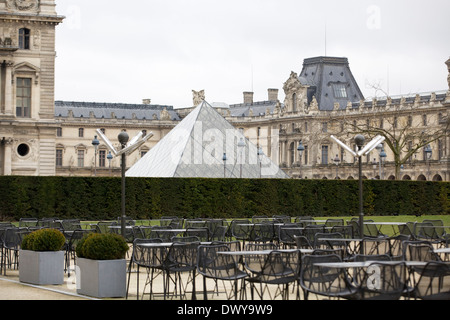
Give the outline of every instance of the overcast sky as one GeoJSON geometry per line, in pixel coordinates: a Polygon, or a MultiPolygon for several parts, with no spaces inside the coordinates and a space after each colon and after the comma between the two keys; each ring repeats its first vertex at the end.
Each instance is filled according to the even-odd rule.
{"type": "Polygon", "coordinates": [[[122,103],[141,103],[143,98],[150,98],[153,104],[171,105],[176,108],[192,106],[192,90],[205,90],[207,102],[242,103],[244,91],[254,91],[254,101],[267,100],[267,88],[279,88],[279,100],[284,100],[283,84],[292,72],[301,73],[303,59],[323,55],[348,58],[353,73],[366,98],[374,96],[375,91],[370,85],[376,84],[391,95],[447,90],[447,69],[444,62],[450,57],[450,0],[409,1],[323,0],[309,1],[287,0],[127,0],[56,0],[58,14],[67,17],[57,28],[56,100],[122,103]]]}

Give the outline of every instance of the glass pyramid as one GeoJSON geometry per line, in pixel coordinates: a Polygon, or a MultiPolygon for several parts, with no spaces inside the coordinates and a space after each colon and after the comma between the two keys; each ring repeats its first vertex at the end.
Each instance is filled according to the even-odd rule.
{"type": "Polygon", "coordinates": [[[235,128],[225,119],[207,102],[203,101],[184,119],[173,129],[153,148],[125,173],[127,177],[187,177],[212,178],[290,178],[271,159],[264,155],[258,157],[257,147],[245,138],[241,132],[235,128]]]}

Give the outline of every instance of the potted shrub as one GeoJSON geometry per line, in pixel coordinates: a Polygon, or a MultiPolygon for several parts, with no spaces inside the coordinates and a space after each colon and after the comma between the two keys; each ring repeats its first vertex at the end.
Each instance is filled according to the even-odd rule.
{"type": "Polygon", "coordinates": [[[62,251],[66,241],[65,237],[59,230],[53,229],[41,229],[28,234],[24,237],[19,254],[19,281],[39,285],[60,285],[64,283],[64,251],[62,251]]]}
{"type": "Polygon", "coordinates": [[[77,293],[100,298],[117,298],[126,296],[126,263],[125,256],[129,248],[127,243],[123,237],[119,235],[111,233],[102,234],[100,233],[92,233],[83,237],[77,246],[76,250],[77,258],[77,267],[76,271],[77,277],[77,293]]]}

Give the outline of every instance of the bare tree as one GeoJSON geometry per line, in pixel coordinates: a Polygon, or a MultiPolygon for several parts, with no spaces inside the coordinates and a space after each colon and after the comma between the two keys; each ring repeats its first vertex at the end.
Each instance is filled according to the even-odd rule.
{"type": "MultiPolygon", "coordinates": [[[[414,101],[408,101],[403,97],[398,101],[395,102],[389,97],[382,101],[378,101],[375,97],[370,105],[361,101],[358,112],[347,111],[342,119],[344,125],[348,134],[362,134],[370,139],[378,135],[385,137],[385,143],[392,152],[395,169],[395,179],[399,178],[401,166],[407,162],[416,152],[428,145],[440,139],[448,134],[449,124],[449,119],[444,109],[433,109],[431,113],[429,107],[424,108],[419,95],[415,96],[414,101]]],[[[435,100],[435,96],[431,96],[430,103],[435,100]]]]}

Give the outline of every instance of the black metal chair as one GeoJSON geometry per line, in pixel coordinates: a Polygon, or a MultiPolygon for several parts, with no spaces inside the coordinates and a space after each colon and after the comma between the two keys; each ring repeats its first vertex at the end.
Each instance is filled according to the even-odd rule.
{"type": "Polygon", "coordinates": [[[178,231],[183,229],[173,229],[172,227],[168,226],[153,226],[151,231],[149,234],[149,238],[152,239],[162,239],[164,243],[165,242],[171,242],[171,239],[183,233],[183,231],[178,231]]]}
{"type": "Polygon", "coordinates": [[[385,261],[379,261],[373,262],[368,266],[360,269],[364,269],[365,271],[355,272],[353,277],[355,285],[358,287],[358,300],[399,300],[402,296],[407,286],[406,266],[404,262],[400,261],[393,263],[389,263],[385,261]],[[361,275],[361,279],[357,277],[361,275]]]}
{"type": "Polygon", "coordinates": [[[310,243],[314,245],[315,237],[316,234],[319,233],[325,233],[325,230],[324,225],[309,225],[305,227],[303,231],[303,236],[305,236],[310,243]]]}
{"type": "Polygon", "coordinates": [[[110,228],[108,227],[114,226],[118,226],[119,224],[115,221],[100,221],[94,226],[97,233],[110,233],[112,232],[110,228]]]}
{"type": "MultiPolygon", "coordinates": [[[[290,251],[284,251],[272,250],[269,254],[263,255],[258,255],[253,259],[254,265],[251,269],[253,276],[246,278],[243,280],[251,285],[251,299],[254,300],[254,293],[256,292],[261,300],[263,300],[265,294],[269,294],[269,300],[274,300],[278,297],[280,297],[284,300],[289,300],[289,285],[294,285],[298,285],[298,280],[300,273],[301,260],[300,251],[296,250],[290,251]],[[275,290],[268,290],[272,286],[277,286],[275,290]]],[[[297,298],[299,298],[299,287],[297,286],[297,298]]]]}
{"type": "Polygon", "coordinates": [[[418,241],[428,241],[435,244],[440,245],[445,241],[445,237],[444,228],[442,228],[443,224],[438,220],[424,220],[423,222],[414,224],[413,235],[414,239],[418,241]]]}
{"type": "Polygon", "coordinates": [[[325,226],[327,228],[332,228],[336,226],[344,226],[344,219],[338,219],[328,218],[330,219],[326,219],[325,226]]]}
{"type": "Polygon", "coordinates": [[[434,261],[432,262],[428,262],[426,266],[423,268],[419,279],[416,283],[414,289],[414,294],[416,298],[424,300],[450,300],[450,264],[443,262],[434,261]]]}
{"type": "Polygon", "coordinates": [[[296,236],[303,236],[303,227],[300,225],[296,223],[290,223],[292,224],[288,224],[280,225],[278,228],[278,240],[281,246],[287,248],[292,248],[296,246],[297,244],[295,237],[296,236]]]}
{"type": "Polygon", "coordinates": [[[15,227],[11,227],[3,230],[3,235],[1,240],[2,242],[2,252],[3,250],[2,259],[2,265],[4,269],[4,273],[6,276],[6,269],[11,268],[18,269],[19,263],[19,252],[22,240],[22,239],[19,233],[21,229],[15,227]]]}
{"type": "Polygon", "coordinates": [[[203,291],[204,299],[207,300],[207,284],[206,279],[213,279],[216,283],[219,281],[231,281],[235,283],[231,292],[225,290],[228,300],[234,295],[236,300],[238,299],[238,281],[242,280],[248,276],[247,273],[240,269],[233,256],[226,254],[221,254],[218,252],[223,252],[230,251],[230,247],[225,244],[219,245],[200,245],[198,248],[197,271],[203,276],[203,291]]]}
{"type": "Polygon", "coordinates": [[[184,236],[187,237],[193,236],[197,237],[200,241],[201,242],[208,242],[210,239],[209,233],[209,229],[206,227],[198,227],[194,228],[189,228],[185,231],[184,236]]]}
{"type": "Polygon", "coordinates": [[[305,236],[299,235],[300,236],[294,235],[294,240],[296,244],[298,249],[313,249],[313,246],[308,240],[305,236]]]}
{"type": "Polygon", "coordinates": [[[388,238],[363,238],[361,245],[363,246],[364,254],[369,255],[375,255],[390,254],[390,239],[388,238]]]}
{"type": "Polygon", "coordinates": [[[232,220],[230,228],[231,228],[231,233],[232,235],[235,239],[243,241],[244,245],[246,241],[253,241],[254,237],[253,231],[254,225],[247,219],[234,219],[236,220],[232,220]]]}
{"type": "Polygon", "coordinates": [[[386,235],[381,232],[379,227],[375,224],[372,223],[375,221],[371,220],[364,220],[364,233],[363,237],[367,237],[378,238],[382,237],[383,238],[387,237],[386,235]],[[370,223],[365,223],[368,222],[370,223]]]}
{"type": "Polygon", "coordinates": [[[358,289],[356,286],[352,285],[344,269],[340,268],[316,266],[317,263],[333,263],[342,262],[340,255],[328,254],[323,255],[306,255],[302,257],[300,280],[300,285],[303,291],[305,300],[308,300],[310,293],[331,298],[356,299],[358,294],[358,289]]]}
{"type": "Polygon", "coordinates": [[[331,227],[330,233],[338,233],[342,234],[344,238],[352,238],[352,226],[348,225],[336,225],[331,227]]]}
{"type": "Polygon", "coordinates": [[[213,229],[212,232],[210,229],[209,236],[210,241],[225,241],[228,228],[228,226],[224,225],[220,226],[218,226],[213,229]]]}
{"type": "Polygon", "coordinates": [[[208,228],[209,238],[210,241],[216,240],[219,241],[225,241],[225,239],[227,228],[226,224],[224,219],[208,219],[206,223],[206,227],[208,228]]]}
{"type": "Polygon", "coordinates": [[[403,234],[399,234],[399,235],[392,237],[389,238],[390,249],[388,250],[390,251],[389,255],[392,259],[393,260],[403,260],[403,245],[404,241],[410,241],[412,236],[403,234]]]}
{"type": "Polygon", "coordinates": [[[427,262],[432,261],[440,261],[439,255],[435,253],[432,244],[428,241],[403,241],[403,259],[411,261],[423,261],[427,262]]]}
{"type": "Polygon", "coordinates": [[[195,282],[197,263],[198,248],[201,242],[195,241],[184,241],[182,242],[174,242],[170,248],[167,256],[163,263],[162,272],[163,270],[165,280],[164,285],[164,298],[169,297],[170,287],[170,283],[174,283],[174,288],[173,292],[176,298],[178,297],[177,288],[179,293],[180,298],[186,297],[187,289],[189,282],[192,286],[192,299],[196,301],[196,291],[195,282]],[[181,275],[181,273],[190,273],[184,284],[181,275]]]}
{"type": "Polygon", "coordinates": [[[344,237],[341,233],[328,233],[316,233],[313,246],[314,249],[320,249],[339,250],[342,255],[341,257],[343,260],[347,258],[348,254],[347,246],[348,242],[347,241],[343,241],[344,237]]]}
{"type": "Polygon", "coordinates": [[[281,223],[286,224],[291,223],[291,217],[286,215],[273,215],[273,222],[276,223],[281,223]]]}
{"type": "Polygon", "coordinates": [[[133,242],[133,250],[128,269],[127,293],[126,296],[128,298],[130,282],[130,278],[133,266],[136,265],[137,270],[136,271],[137,276],[136,291],[137,298],[139,301],[140,285],[140,268],[146,268],[147,276],[142,295],[144,297],[146,285],[150,285],[150,298],[152,297],[153,291],[153,281],[158,275],[162,273],[163,264],[166,257],[166,251],[162,248],[156,248],[141,246],[143,244],[162,243],[164,241],[160,239],[135,239],[133,242]]]}
{"type": "Polygon", "coordinates": [[[38,219],[36,218],[20,218],[19,223],[19,228],[23,228],[36,227],[38,226],[38,219]]]}
{"type": "Polygon", "coordinates": [[[263,222],[255,223],[253,230],[253,239],[251,240],[258,242],[270,242],[274,240],[275,232],[273,223],[269,221],[267,221],[263,222]]]}

